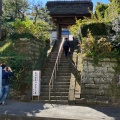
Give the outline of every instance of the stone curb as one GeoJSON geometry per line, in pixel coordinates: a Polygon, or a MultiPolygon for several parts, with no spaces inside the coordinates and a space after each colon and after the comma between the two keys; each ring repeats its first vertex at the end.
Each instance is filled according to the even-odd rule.
{"type": "MultiPolygon", "coordinates": [[[[0,120],[71,120],[71,119],[57,118],[41,117],[32,117],[26,116],[12,115],[0,115],[0,120]]],[[[74,120],[75,120],[75,119],[74,118],[74,120]]]]}

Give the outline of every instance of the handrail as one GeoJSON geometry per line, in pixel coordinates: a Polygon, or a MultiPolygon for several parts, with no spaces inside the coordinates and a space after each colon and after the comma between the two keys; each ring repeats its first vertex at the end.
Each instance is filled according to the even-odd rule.
{"type": "Polygon", "coordinates": [[[60,60],[62,52],[62,47],[64,42],[64,38],[63,38],[61,43],[59,49],[55,63],[52,73],[49,84],[49,99],[50,101],[51,88],[52,88],[53,88],[53,84],[55,78],[56,80],[56,73],[58,70],[58,65],[60,62],[60,60]],[[52,87],[51,87],[51,86],[52,86],[52,87]]]}

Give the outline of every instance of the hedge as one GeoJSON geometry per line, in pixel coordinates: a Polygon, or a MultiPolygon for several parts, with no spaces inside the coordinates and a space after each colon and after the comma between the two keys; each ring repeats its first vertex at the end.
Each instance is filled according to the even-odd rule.
{"type": "Polygon", "coordinates": [[[110,24],[106,23],[91,23],[83,26],[81,31],[82,31],[83,38],[84,37],[88,36],[87,35],[87,30],[89,29],[94,37],[95,34],[95,36],[100,35],[107,35],[110,33],[107,31],[111,31],[112,30],[112,26],[111,28],[110,24]]]}

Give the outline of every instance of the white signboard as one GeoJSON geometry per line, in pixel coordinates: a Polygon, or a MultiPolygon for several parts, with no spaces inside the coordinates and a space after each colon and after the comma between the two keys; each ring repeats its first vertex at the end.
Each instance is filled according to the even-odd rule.
{"type": "Polygon", "coordinates": [[[54,40],[57,39],[57,31],[52,31],[50,34],[50,40],[54,40]]]}
{"type": "Polygon", "coordinates": [[[32,96],[40,96],[40,86],[41,76],[41,72],[37,70],[35,71],[33,71],[33,75],[32,86],[32,96]]]}
{"type": "Polygon", "coordinates": [[[2,92],[2,67],[0,67],[0,95],[2,92]]]}
{"type": "Polygon", "coordinates": [[[71,35],[69,35],[69,41],[73,41],[73,36],[71,35]]]}

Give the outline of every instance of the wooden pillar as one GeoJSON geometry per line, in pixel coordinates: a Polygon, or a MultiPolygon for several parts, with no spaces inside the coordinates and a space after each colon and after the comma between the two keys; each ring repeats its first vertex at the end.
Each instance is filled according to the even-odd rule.
{"type": "Polygon", "coordinates": [[[59,24],[57,24],[57,40],[59,40],[59,24]]]}
{"type": "MultiPolygon", "coordinates": [[[[2,14],[2,0],[0,0],[0,17],[2,14]]],[[[0,40],[2,35],[1,23],[0,21],[0,40]]]]}
{"type": "Polygon", "coordinates": [[[61,25],[59,24],[57,24],[57,39],[60,40],[61,40],[61,30],[62,32],[61,25]]]}
{"type": "Polygon", "coordinates": [[[59,40],[61,40],[61,39],[62,35],[61,37],[62,33],[62,29],[60,24],[59,27],[59,40]]]}

